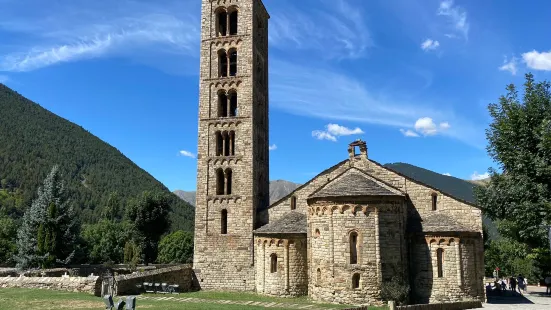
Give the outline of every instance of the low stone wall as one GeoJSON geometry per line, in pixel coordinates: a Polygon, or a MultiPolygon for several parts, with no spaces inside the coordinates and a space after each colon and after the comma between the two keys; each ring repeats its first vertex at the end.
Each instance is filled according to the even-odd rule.
{"type": "Polygon", "coordinates": [[[190,291],[192,288],[192,265],[182,265],[178,266],[158,269],[149,271],[133,273],[128,275],[120,275],[115,277],[115,284],[114,295],[121,295],[138,294],[139,292],[136,285],[146,282],[174,284],[178,284],[180,292],[190,291]]]}
{"type": "MultiPolygon", "coordinates": [[[[463,302],[443,303],[424,304],[410,305],[400,306],[396,306],[392,303],[389,303],[389,309],[392,310],[456,310],[473,309],[482,308],[482,303],[479,301],[461,301],[463,302]]],[[[347,308],[343,310],[367,310],[371,307],[367,306],[361,306],[363,307],[347,308]]]]}
{"type": "Polygon", "coordinates": [[[0,288],[23,288],[44,289],[65,291],[74,292],[82,292],[91,294],[99,297],[101,293],[101,280],[99,276],[79,277],[23,277],[25,276],[15,277],[7,276],[9,277],[0,277],[0,288]]]}

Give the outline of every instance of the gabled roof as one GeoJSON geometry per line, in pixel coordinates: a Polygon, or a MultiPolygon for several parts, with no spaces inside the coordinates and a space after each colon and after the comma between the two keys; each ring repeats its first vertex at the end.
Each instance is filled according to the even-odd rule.
{"type": "Polygon", "coordinates": [[[331,181],[323,186],[315,192],[310,195],[309,198],[336,197],[348,197],[371,196],[404,196],[404,194],[393,188],[384,184],[380,181],[370,176],[364,172],[356,168],[351,167],[331,181]]]}
{"type": "Polygon", "coordinates": [[[436,211],[432,211],[435,213],[425,215],[423,219],[417,218],[410,218],[408,222],[408,231],[411,232],[473,232],[474,230],[466,227],[458,223],[451,217],[443,213],[436,211]]]}
{"type": "Polygon", "coordinates": [[[305,214],[300,213],[296,211],[290,211],[280,218],[261,227],[255,230],[254,233],[265,234],[305,234],[307,233],[307,218],[305,214]]]}
{"type": "MultiPolygon", "coordinates": [[[[473,207],[480,208],[480,207],[472,202],[466,200],[455,196],[448,193],[436,187],[432,186],[410,177],[393,169],[386,167],[379,163],[371,159],[369,159],[370,162],[382,168],[392,172],[408,180],[424,186],[428,188],[436,190],[440,192],[444,195],[452,198],[458,201],[473,207]]],[[[287,195],[272,203],[266,208],[268,209],[277,205],[283,201],[287,200],[297,192],[308,185],[322,175],[327,174],[333,171],[349,161],[349,159],[346,159],[327,169],[321,172],[308,181],[303,184],[287,195]]]]}

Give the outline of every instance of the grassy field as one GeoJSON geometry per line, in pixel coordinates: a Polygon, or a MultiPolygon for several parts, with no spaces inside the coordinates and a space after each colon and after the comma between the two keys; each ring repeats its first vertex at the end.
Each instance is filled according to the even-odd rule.
{"type": "MultiPolygon", "coordinates": [[[[24,309],[27,310],[51,310],[66,309],[95,310],[104,309],[104,304],[101,298],[92,296],[87,294],[42,290],[20,289],[0,289],[0,310],[24,309]]],[[[286,309],[284,308],[267,308],[259,306],[229,305],[224,305],[212,303],[197,303],[173,301],[143,300],[138,296],[137,305],[137,310],[145,309],[152,310],[174,310],[179,309],[202,310],[235,310],[286,309]]],[[[276,298],[244,293],[210,292],[193,292],[170,296],[178,298],[199,298],[209,300],[234,300],[272,302],[291,304],[313,304],[306,298],[276,298]]],[[[315,304],[328,309],[342,309],[348,306],[338,305],[315,304]]],[[[381,310],[386,308],[381,308],[373,307],[373,310],[377,309],[381,310]]],[[[145,296],[160,296],[149,294],[145,296]]],[[[115,303],[118,299],[119,298],[115,298],[115,303]]]]}

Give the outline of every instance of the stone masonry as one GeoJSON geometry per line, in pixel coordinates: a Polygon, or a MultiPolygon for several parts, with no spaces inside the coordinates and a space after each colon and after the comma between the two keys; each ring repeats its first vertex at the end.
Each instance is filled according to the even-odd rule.
{"type": "Polygon", "coordinates": [[[260,205],[268,203],[269,172],[268,167],[268,90],[267,85],[268,53],[267,36],[269,15],[260,0],[202,0],[202,22],[200,68],[197,185],[195,228],[194,272],[202,289],[220,289],[246,291],[255,291],[253,233],[255,227],[256,211],[260,205]]]}
{"type": "Polygon", "coordinates": [[[209,290],[255,291],[262,294],[285,296],[308,295],[318,301],[354,304],[382,304],[382,292],[386,283],[393,281],[408,282],[412,290],[408,301],[418,303],[484,300],[483,275],[482,213],[478,207],[385,167],[369,158],[366,142],[358,140],[349,145],[347,159],[322,172],[287,196],[269,206],[268,29],[269,16],[261,0],[202,0],[196,208],[195,225],[195,243],[193,269],[199,288],[209,290]]]}

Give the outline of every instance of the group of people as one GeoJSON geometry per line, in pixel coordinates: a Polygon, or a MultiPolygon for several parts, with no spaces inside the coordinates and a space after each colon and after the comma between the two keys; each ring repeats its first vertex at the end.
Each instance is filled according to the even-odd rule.
{"type": "Polygon", "coordinates": [[[516,278],[512,276],[508,278],[495,279],[493,287],[489,282],[486,288],[490,291],[494,291],[499,293],[504,292],[508,289],[514,292],[517,292],[521,294],[526,293],[527,287],[527,283],[525,278],[520,274],[516,278]]]}

